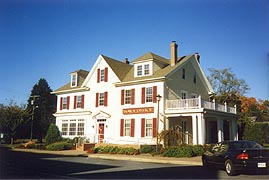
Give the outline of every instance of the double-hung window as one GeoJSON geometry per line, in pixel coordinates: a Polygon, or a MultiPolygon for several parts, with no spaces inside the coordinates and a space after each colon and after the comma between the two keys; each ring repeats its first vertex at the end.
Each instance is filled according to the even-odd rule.
{"type": "Polygon", "coordinates": [[[145,136],[150,137],[152,137],[153,133],[153,123],[152,119],[146,119],[145,122],[145,133],[146,131],[145,136]]]}
{"type": "Polygon", "coordinates": [[[71,77],[71,87],[76,87],[77,85],[77,74],[72,74],[71,77]]]}
{"type": "Polygon", "coordinates": [[[104,100],[105,96],[104,98],[104,93],[99,93],[99,106],[103,106],[104,104],[104,100]]]}
{"type": "Polygon", "coordinates": [[[81,108],[82,106],[82,96],[77,96],[77,100],[76,105],[77,108],[81,108]]]}
{"type": "Polygon", "coordinates": [[[67,97],[63,97],[62,100],[62,109],[67,109],[67,97]]]}
{"type": "Polygon", "coordinates": [[[125,119],[124,126],[124,136],[131,136],[131,119],[125,119]]]}
{"type": "Polygon", "coordinates": [[[153,102],[153,88],[151,87],[147,87],[146,90],[146,102],[153,102]]]}
{"type": "Polygon", "coordinates": [[[76,134],[76,122],[73,122],[77,120],[70,120],[71,122],[69,126],[69,135],[71,136],[75,136],[76,134]]]}
{"type": "Polygon", "coordinates": [[[138,65],[137,68],[137,76],[142,76],[142,71],[143,73],[142,69],[142,65],[138,65]]]}
{"type": "Polygon", "coordinates": [[[67,135],[68,129],[68,123],[62,123],[62,135],[64,135],[62,136],[67,135]]]}
{"type": "Polygon", "coordinates": [[[125,90],[125,94],[124,98],[125,104],[131,104],[131,90],[125,90]]]}
{"type": "Polygon", "coordinates": [[[100,80],[101,82],[105,80],[105,70],[103,68],[100,72],[100,80]]]}
{"type": "Polygon", "coordinates": [[[144,75],[149,75],[150,73],[149,64],[145,64],[144,67],[144,75]]]}
{"type": "MultiPolygon", "coordinates": [[[[83,136],[84,134],[84,122],[80,122],[78,123],[77,132],[78,137],[79,136],[83,136]]],[[[78,121],[80,121],[79,119],[78,121]]]]}

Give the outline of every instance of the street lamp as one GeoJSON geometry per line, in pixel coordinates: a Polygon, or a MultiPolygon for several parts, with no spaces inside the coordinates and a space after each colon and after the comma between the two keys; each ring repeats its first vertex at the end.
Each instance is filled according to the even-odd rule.
{"type": "Polygon", "coordinates": [[[30,141],[32,141],[33,133],[33,128],[34,114],[35,109],[36,109],[39,107],[34,105],[35,99],[36,98],[41,97],[39,95],[35,95],[33,96],[29,96],[34,99],[31,100],[32,110],[32,119],[31,123],[30,136],[30,141]]]}
{"type": "Polygon", "coordinates": [[[158,94],[156,97],[157,101],[157,115],[156,130],[157,135],[156,138],[156,154],[158,151],[158,131],[159,127],[158,129],[159,123],[159,103],[162,97],[162,96],[158,94]]]}

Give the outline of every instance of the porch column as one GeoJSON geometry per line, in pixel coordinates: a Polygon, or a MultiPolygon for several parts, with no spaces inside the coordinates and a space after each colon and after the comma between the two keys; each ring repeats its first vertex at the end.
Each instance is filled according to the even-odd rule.
{"type": "Polygon", "coordinates": [[[234,140],[238,140],[238,133],[237,120],[233,119],[231,122],[231,123],[232,128],[231,126],[232,133],[232,139],[234,140]]]}
{"type": "Polygon", "coordinates": [[[204,115],[202,112],[198,117],[198,144],[204,145],[205,143],[205,122],[204,115]]]}
{"type": "Polygon", "coordinates": [[[193,145],[197,145],[198,143],[198,139],[197,132],[198,128],[197,130],[197,124],[198,116],[196,115],[192,115],[192,127],[193,141],[193,145]]]}
{"type": "Polygon", "coordinates": [[[223,119],[217,118],[217,122],[218,134],[218,142],[219,142],[223,141],[224,137],[223,128],[223,119]]]}

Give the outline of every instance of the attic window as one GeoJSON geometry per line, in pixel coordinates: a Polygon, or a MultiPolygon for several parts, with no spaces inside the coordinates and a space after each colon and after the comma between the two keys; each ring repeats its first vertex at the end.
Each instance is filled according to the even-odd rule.
{"type": "Polygon", "coordinates": [[[135,67],[135,77],[145,76],[153,74],[152,73],[152,69],[151,71],[152,65],[149,63],[142,63],[144,64],[140,64],[136,66],[135,67]]]}
{"type": "Polygon", "coordinates": [[[77,85],[77,73],[73,73],[75,74],[71,74],[71,87],[76,87],[77,85]]]}

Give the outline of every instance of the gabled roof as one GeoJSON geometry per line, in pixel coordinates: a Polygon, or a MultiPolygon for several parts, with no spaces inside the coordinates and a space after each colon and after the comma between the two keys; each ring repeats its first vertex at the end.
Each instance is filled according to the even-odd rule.
{"type": "Polygon", "coordinates": [[[145,54],[132,61],[132,63],[141,62],[139,61],[153,60],[153,59],[164,63],[167,64],[169,64],[169,60],[153,53],[151,52],[149,52],[145,54]]]}
{"type": "Polygon", "coordinates": [[[75,87],[71,87],[71,83],[69,82],[63,86],[53,92],[54,93],[63,92],[61,91],[75,90],[81,88],[81,87],[89,72],[85,70],[79,69],[79,70],[72,72],[69,74],[76,73],[77,73],[78,78],[77,81],[78,79],[77,86],[75,87]]]}
{"type": "Polygon", "coordinates": [[[122,81],[126,75],[130,70],[132,67],[132,65],[127,64],[111,58],[103,55],[101,55],[103,58],[111,68],[118,78],[122,81]]]}

